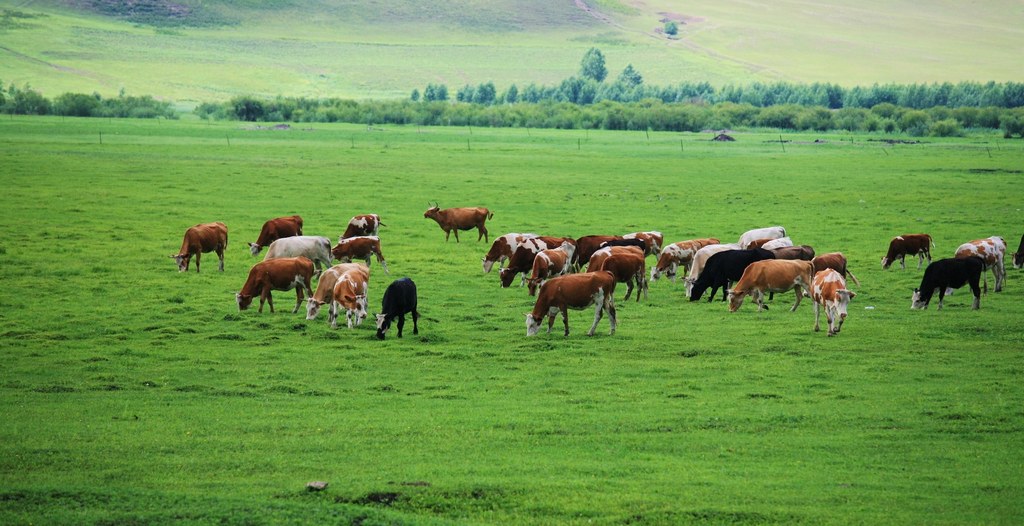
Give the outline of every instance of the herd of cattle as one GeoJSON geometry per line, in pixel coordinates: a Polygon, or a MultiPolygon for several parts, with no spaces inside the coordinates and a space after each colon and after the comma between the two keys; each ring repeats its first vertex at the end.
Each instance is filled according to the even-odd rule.
{"type": "MultiPolygon", "coordinates": [[[[774,226],[746,231],[736,243],[723,243],[717,238],[692,239],[664,245],[663,235],[655,230],[621,235],[591,235],[575,238],[509,232],[494,241],[482,261],[485,274],[498,264],[501,287],[509,287],[518,275],[536,301],[533,311],[526,314],[527,336],[536,335],[546,316],[548,333],[561,312],[566,337],[569,333],[567,310],[595,307],[594,321],[587,335],[593,335],[600,320],[607,313],[613,335],[617,325],[614,294],[617,283],[626,283],[625,301],[636,291],[636,300],[647,296],[649,282],[664,276],[675,282],[679,272],[685,275],[686,296],[696,302],[709,290],[707,302],[713,301],[719,289],[734,313],[749,295],[760,310],[767,309],[763,295],[795,290],[796,300],[790,311],[796,311],[803,297],[811,297],[815,307],[814,331],[818,331],[821,310],[825,310],[829,337],[838,333],[847,316],[847,304],[857,294],[846,287],[846,277],[861,285],[847,267],[847,259],[840,251],[818,255],[810,245],[795,246],[782,226],[774,226]],[[646,257],[657,256],[648,278],[646,257]]],[[[342,309],[350,329],[366,319],[370,259],[375,256],[385,273],[389,273],[378,235],[381,219],[375,214],[354,216],[334,247],[327,237],[302,235],[302,218],[296,215],[267,220],[249,251],[255,256],[267,247],[263,261],[254,265],[236,298],[239,310],[244,310],[259,296],[261,313],[266,302],[274,312],[271,291],[296,290],[295,314],[306,299],[307,319],[314,320],[323,306],[328,305],[328,321],[334,329],[342,309]],[[316,291],[310,287],[314,276],[319,277],[316,291]]],[[[995,292],[1001,291],[1005,281],[1006,242],[998,235],[961,244],[952,258],[932,262],[930,250],[935,245],[928,234],[906,234],[893,238],[881,263],[884,270],[898,260],[904,269],[906,256],[919,257],[918,268],[928,261],[920,287],[913,292],[912,309],[926,308],[935,292],[939,294],[938,309],[949,290],[969,285],[974,295],[973,309],[979,309],[982,273],[991,269],[995,279],[995,292]]],[[[413,316],[414,334],[418,334],[417,288],[408,277],[391,282],[383,295],[381,313],[377,315],[377,337],[383,339],[392,322],[397,320],[397,334],[401,338],[406,314],[413,316]]],[[[181,272],[188,270],[193,255],[198,273],[202,253],[216,252],[222,272],[228,237],[226,225],[218,222],[197,225],[187,229],[180,251],[173,255],[181,272]]],[[[480,239],[490,242],[485,222],[494,215],[486,208],[440,208],[434,204],[423,215],[436,221],[448,239],[451,233],[476,228],[480,239]]],[[[1024,236],[1016,253],[1012,254],[1014,267],[1024,267],[1024,236]]]]}

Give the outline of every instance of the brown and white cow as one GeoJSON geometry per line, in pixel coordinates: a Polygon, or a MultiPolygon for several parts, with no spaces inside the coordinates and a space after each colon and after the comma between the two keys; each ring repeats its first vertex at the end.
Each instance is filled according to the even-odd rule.
{"type": "Polygon", "coordinates": [[[664,273],[674,284],[678,267],[682,265],[683,275],[687,273],[694,256],[699,249],[712,244],[719,244],[719,238],[702,238],[677,242],[664,247],[659,255],[658,260],[651,272],[650,281],[655,281],[664,273]]]}
{"type": "Polygon", "coordinates": [[[382,266],[386,274],[390,274],[385,260],[382,255],[379,238],[375,236],[356,236],[358,237],[340,238],[337,245],[331,249],[333,257],[343,263],[358,259],[365,261],[368,267],[371,262],[371,256],[375,255],[377,260],[382,266]]]}
{"type": "Polygon", "coordinates": [[[926,234],[906,234],[894,237],[890,242],[886,256],[882,257],[881,264],[883,269],[888,269],[895,261],[898,257],[901,263],[901,269],[905,269],[905,257],[908,255],[913,256],[917,255],[919,259],[918,270],[920,270],[925,258],[931,263],[930,248],[935,245],[930,235],[926,234]]]}
{"type": "Polygon", "coordinates": [[[1016,252],[1011,255],[1013,263],[1013,268],[1018,269],[1024,267],[1024,236],[1023,234],[1018,248],[1016,252]]]}
{"type": "Polygon", "coordinates": [[[380,220],[379,214],[365,214],[363,215],[357,215],[351,218],[345,231],[339,239],[345,239],[360,236],[378,236],[379,226],[386,226],[380,220]]]}
{"type": "Polygon", "coordinates": [[[369,278],[369,268],[361,263],[342,263],[333,266],[323,272],[319,278],[317,288],[307,301],[307,320],[312,320],[316,319],[322,306],[329,305],[329,320],[333,320],[336,315],[333,310],[334,288],[339,278],[346,272],[353,270],[363,270],[369,278]]]}
{"type": "Polygon", "coordinates": [[[533,261],[532,274],[528,281],[529,291],[529,296],[535,296],[537,287],[547,280],[570,272],[572,256],[575,250],[575,245],[567,241],[559,247],[552,249],[546,249],[537,254],[533,261]]]}
{"type": "Polygon", "coordinates": [[[662,233],[658,231],[646,231],[644,232],[637,232],[626,234],[621,237],[624,239],[638,239],[644,241],[646,245],[646,255],[656,255],[661,252],[664,241],[664,237],[662,233]]]}
{"type": "Polygon", "coordinates": [[[560,238],[548,236],[539,236],[523,241],[517,248],[508,262],[508,266],[499,270],[499,276],[502,288],[506,288],[510,286],[516,275],[522,274],[521,287],[526,281],[526,273],[531,272],[536,255],[545,250],[559,247],[568,242],[575,247],[575,241],[571,238],[560,238]]]}
{"type": "Polygon", "coordinates": [[[528,239],[539,237],[535,234],[525,233],[509,233],[498,237],[489,250],[482,259],[483,269],[484,273],[489,273],[496,262],[500,267],[506,261],[511,258],[517,248],[528,239]]]}
{"type": "Polygon", "coordinates": [[[595,252],[601,249],[603,244],[609,241],[624,239],[622,236],[606,235],[587,235],[576,239],[576,253],[574,256],[574,267],[581,269],[583,265],[587,263],[595,252]]]}
{"type": "Polygon", "coordinates": [[[604,312],[608,313],[611,326],[610,334],[614,335],[617,324],[616,314],[613,296],[616,283],[615,277],[608,271],[599,271],[560,276],[547,281],[540,287],[533,311],[526,314],[527,337],[537,335],[544,317],[548,317],[548,334],[552,329],[555,317],[561,312],[565,328],[564,335],[569,336],[569,327],[567,313],[567,309],[581,310],[596,304],[594,321],[587,335],[592,337],[604,312]]]}
{"type": "MultiPolygon", "coordinates": [[[[960,259],[975,256],[980,257],[985,263],[985,270],[991,270],[995,280],[995,292],[1002,292],[1006,277],[1005,261],[1006,242],[1001,236],[993,236],[988,238],[975,240],[963,244],[958,247],[954,257],[960,259]]],[[[987,276],[984,282],[984,287],[987,293],[987,276]]]]}
{"type": "Polygon", "coordinates": [[[219,270],[224,272],[224,254],[228,241],[228,231],[224,223],[220,222],[200,224],[191,227],[186,230],[179,253],[168,256],[175,259],[180,272],[188,271],[191,257],[195,256],[197,274],[200,270],[201,253],[216,252],[219,258],[219,270]]]}
{"type": "Polygon", "coordinates": [[[303,288],[312,297],[311,282],[313,271],[313,262],[305,257],[293,257],[267,260],[258,263],[250,269],[247,279],[240,292],[236,293],[236,301],[240,311],[245,310],[249,307],[254,297],[258,296],[260,300],[260,306],[258,312],[262,313],[264,303],[269,303],[270,311],[275,312],[271,292],[273,290],[286,291],[295,288],[297,298],[293,313],[297,312],[303,300],[303,288]]]}
{"type": "Polygon", "coordinates": [[[804,294],[810,296],[810,292],[814,274],[812,262],[800,260],[785,260],[769,259],[752,262],[746,269],[738,282],[728,293],[730,304],[729,308],[730,312],[736,312],[742,304],[745,296],[750,295],[758,306],[758,312],[767,308],[763,301],[764,292],[784,292],[790,290],[795,290],[796,300],[790,312],[797,310],[804,294]]]}
{"type": "Polygon", "coordinates": [[[740,250],[740,245],[731,243],[729,244],[713,244],[700,248],[694,255],[689,272],[685,279],[686,297],[692,296],[693,285],[700,276],[708,259],[713,255],[728,250],[740,250]]]}
{"type": "Polygon", "coordinates": [[[493,218],[493,214],[485,207],[440,209],[436,204],[425,211],[424,218],[429,218],[435,220],[446,235],[446,243],[451,233],[455,233],[456,241],[459,242],[459,230],[469,230],[473,228],[478,228],[478,241],[482,238],[489,243],[488,232],[485,226],[486,219],[493,218]]]}
{"type": "Polygon", "coordinates": [[[621,246],[605,247],[593,254],[588,265],[588,271],[596,271],[603,270],[611,272],[616,278],[617,283],[626,283],[628,288],[624,300],[628,300],[634,288],[634,281],[637,289],[636,301],[640,301],[641,291],[647,299],[648,286],[646,278],[645,255],[638,247],[621,246]]]}
{"type": "Polygon", "coordinates": [[[265,247],[269,246],[274,241],[281,238],[302,235],[303,219],[298,215],[293,215],[268,220],[263,224],[259,236],[255,243],[248,243],[251,255],[255,256],[265,247]]]}
{"type": "Polygon", "coordinates": [[[859,281],[848,268],[847,259],[841,252],[833,252],[819,255],[815,257],[811,260],[814,266],[815,273],[820,272],[826,269],[831,269],[837,271],[844,279],[848,276],[859,286],[861,285],[859,281]]]}
{"type": "Polygon", "coordinates": [[[741,248],[745,248],[756,240],[765,239],[771,240],[781,238],[787,235],[784,227],[780,226],[766,227],[749,230],[741,235],[737,244],[741,248]]]}
{"type": "Polygon", "coordinates": [[[789,246],[770,249],[775,255],[777,259],[800,260],[812,260],[815,256],[815,250],[810,245],[803,245],[799,246],[789,246]]]}
{"type": "Polygon", "coordinates": [[[342,309],[346,312],[347,327],[351,329],[364,321],[367,316],[368,301],[367,297],[369,274],[369,267],[359,267],[347,270],[338,278],[335,284],[332,297],[332,303],[328,320],[332,329],[337,329],[337,319],[342,309]]]}
{"type": "Polygon", "coordinates": [[[285,257],[295,257],[304,256],[313,261],[317,274],[321,272],[321,264],[324,268],[328,268],[332,265],[331,243],[328,238],[320,236],[294,236],[281,238],[271,243],[263,261],[285,257]]]}
{"type": "Polygon", "coordinates": [[[846,289],[846,283],[842,275],[836,270],[830,268],[817,272],[814,276],[810,294],[815,304],[815,317],[814,332],[820,331],[820,311],[824,308],[829,328],[828,336],[833,336],[839,333],[842,325],[847,317],[847,308],[850,300],[855,297],[856,293],[846,289]]]}

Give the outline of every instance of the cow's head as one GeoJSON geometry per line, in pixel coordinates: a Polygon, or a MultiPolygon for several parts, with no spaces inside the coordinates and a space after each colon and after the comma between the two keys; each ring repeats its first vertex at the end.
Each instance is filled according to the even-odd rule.
{"type": "Polygon", "coordinates": [[[508,288],[511,284],[515,277],[518,273],[513,271],[507,267],[499,269],[499,274],[502,288],[508,288]]]}
{"type": "Polygon", "coordinates": [[[490,260],[485,256],[482,259],[482,264],[484,273],[489,273],[493,266],[496,261],[490,260]]]}
{"type": "Polygon", "coordinates": [[[881,265],[883,270],[888,269],[892,262],[888,257],[883,256],[881,259],[881,265]]]}
{"type": "Polygon", "coordinates": [[[235,297],[238,307],[240,311],[246,310],[250,305],[254,296],[248,295],[244,295],[240,293],[236,293],[235,297]]]}
{"type": "Polygon", "coordinates": [[[327,303],[322,301],[315,299],[317,298],[310,297],[307,301],[307,313],[306,320],[314,320],[318,315],[320,308],[327,303]]]}
{"type": "Polygon", "coordinates": [[[259,254],[263,247],[262,246],[255,243],[248,243],[250,250],[251,256],[255,256],[259,254]]]}
{"type": "Polygon", "coordinates": [[[855,292],[844,289],[835,291],[836,297],[834,304],[832,305],[834,312],[833,322],[828,334],[830,336],[839,333],[842,325],[848,314],[848,305],[850,300],[856,296],[855,292]]]}
{"type": "Polygon", "coordinates": [[[390,328],[390,321],[388,317],[384,314],[376,314],[376,324],[377,330],[376,337],[381,340],[384,340],[386,331],[390,328]]]}
{"type": "Polygon", "coordinates": [[[727,290],[726,292],[729,302],[729,312],[736,312],[742,305],[746,293],[742,291],[727,290]]]}
{"type": "Polygon", "coordinates": [[[911,309],[926,309],[928,305],[928,301],[923,301],[921,297],[921,292],[919,289],[915,288],[912,295],[912,302],[911,309]]]}
{"type": "Polygon", "coordinates": [[[526,313],[526,323],[527,335],[528,337],[537,335],[541,326],[539,321],[542,321],[535,318],[532,313],[526,313]]]}
{"type": "Polygon", "coordinates": [[[175,259],[180,273],[188,270],[190,259],[190,255],[186,254],[173,254],[168,257],[175,259]]]}
{"type": "Polygon", "coordinates": [[[440,210],[439,206],[436,202],[435,204],[431,206],[425,211],[424,216],[426,218],[431,218],[436,219],[440,210]]]}

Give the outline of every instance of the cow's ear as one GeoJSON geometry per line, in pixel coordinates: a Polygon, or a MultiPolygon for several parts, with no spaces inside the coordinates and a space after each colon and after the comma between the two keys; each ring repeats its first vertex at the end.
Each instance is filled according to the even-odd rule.
{"type": "Polygon", "coordinates": [[[354,302],[356,299],[356,297],[352,295],[348,294],[347,294],[343,296],[344,299],[349,302],[354,302]]]}
{"type": "Polygon", "coordinates": [[[857,294],[855,292],[851,291],[849,291],[849,296],[851,299],[855,297],[856,297],[857,294]]]}

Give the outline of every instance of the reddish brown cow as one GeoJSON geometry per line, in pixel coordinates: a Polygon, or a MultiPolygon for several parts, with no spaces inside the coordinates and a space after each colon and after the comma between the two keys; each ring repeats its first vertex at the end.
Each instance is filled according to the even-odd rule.
{"type": "Polygon", "coordinates": [[[219,258],[219,270],[224,272],[224,254],[228,241],[228,233],[226,225],[220,221],[215,223],[199,224],[189,228],[184,235],[183,242],[178,254],[173,254],[168,257],[175,259],[180,272],[188,271],[191,257],[195,256],[197,274],[200,270],[201,253],[216,252],[219,258]]]}
{"type": "Polygon", "coordinates": [[[302,235],[303,219],[298,215],[294,215],[267,220],[263,225],[257,240],[255,243],[248,243],[252,257],[256,255],[264,248],[268,246],[278,239],[282,238],[302,235]]]}
{"type": "Polygon", "coordinates": [[[575,245],[567,241],[557,248],[543,250],[535,256],[532,269],[532,274],[528,281],[529,285],[529,295],[534,297],[538,285],[542,284],[546,280],[551,278],[569,273],[571,266],[572,255],[575,250],[575,245]]]}
{"type": "Polygon", "coordinates": [[[526,314],[527,337],[536,335],[544,317],[548,316],[548,334],[552,329],[555,317],[561,312],[565,328],[564,335],[569,336],[567,309],[581,310],[591,305],[596,305],[594,322],[587,335],[592,336],[604,312],[608,313],[611,326],[610,335],[615,333],[617,322],[613,297],[616,280],[610,272],[599,271],[579,274],[570,274],[554,278],[545,282],[541,287],[533,311],[526,314]]]}
{"type": "Polygon", "coordinates": [[[814,332],[820,331],[820,312],[824,307],[829,328],[828,337],[838,334],[847,316],[847,307],[850,300],[856,296],[854,292],[847,290],[845,280],[839,272],[833,269],[826,269],[815,274],[812,286],[812,298],[815,303],[815,317],[814,332]]]}
{"type": "Polygon", "coordinates": [[[777,259],[802,260],[811,261],[815,256],[815,252],[812,246],[806,245],[799,246],[789,246],[770,249],[775,255],[777,259]]]}
{"type": "Polygon", "coordinates": [[[378,236],[379,226],[385,226],[380,220],[379,215],[375,214],[367,214],[363,215],[357,215],[351,218],[344,233],[342,235],[340,239],[345,239],[360,236],[378,236]]]}
{"type": "Polygon", "coordinates": [[[371,260],[371,255],[375,255],[377,260],[382,266],[385,272],[389,274],[388,268],[381,251],[379,238],[375,236],[359,236],[345,239],[346,238],[339,239],[338,245],[332,248],[332,253],[333,257],[343,263],[358,259],[364,260],[369,267],[371,260]]]}
{"type": "Polygon", "coordinates": [[[588,262],[594,253],[602,248],[601,245],[609,241],[623,239],[623,236],[597,235],[588,235],[576,239],[576,252],[573,263],[576,268],[581,268],[584,263],[588,262]]]}
{"type": "Polygon", "coordinates": [[[500,266],[507,260],[511,258],[517,248],[528,239],[538,237],[534,234],[522,233],[508,233],[496,239],[487,253],[482,259],[483,269],[484,273],[489,273],[496,262],[500,266]]]}
{"type": "Polygon", "coordinates": [[[446,243],[451,233],[455,233],[456,241],[459,242],[459,230],[469,230],[473,228],[478,228],[478,241],[482,238],[489,243],[488,232],[485,226],[486,219],[493,218],[493,214],[486,208],[481,207],[471,208],[457,208],[441,209],[436,204],[425,211],[424,217],[435,220],[446,235],[446,243]]]}
{"type": "MultiPolygon", "coordinates": [[[[594,271],[608,271],[614,275],[618,283],[626,283],[628,288],[623,301],[628,300],[636,282],[637,294],[636,301],[640,301],[641,291],[647,299],[647,288],[645,258],[643,254],[638,254],[633,251],[615,251],[614,248],[634,248],[632,247],[610,247],[613,251],[609,256],[589,265],[587,270],[594,271]]],[[[591,259],[592,262],[601,255],[604,249],[596,253],[591,259]]]]}
{"type": "Polygon", "coordinates": [[[533,268],[535,256],[544,250],[558,247],[566,243],[575,246],[575,241],[570,238],[559,238],[547,236],[540,236],[523,241],[509,260],[507,267],[499,269],[499,276],[502,288],[508,288],[516,275],[522,273],[525,284],[525,273],[530,272],[533,268]]]}
{"type": "Polygon", "coordinates": [[[333,330],[337,328],[337,318],[343,308],[346,312],[347,326],[350,330],[364,321],[367,316],[367,294],[369,273],[368,266],[345,271],[336,281],[332,296],[332,304],[330,309],[329,322],[333,330]]]}
{"type": "Polygon", "coordinates": [[[905,269],[905,256],[910,255],[912,256],[917,255],[919,259],[918,271],[920,269],[925,258],[931,263],[930,249],[934,244],[930,235],[926,234],[905,234],[893,238],[890,242],[887,254],[881,260],[882,268],[887,270],[898,257],[901,263],[901,269],[905,269]]]}
{"type": "Polygon", "coordinates": [[[272,290],[288,291],[295,287],[297,296],[296,305],[292,312],[297,312],[303,300],[303,287],[312,297],[311,282],[313,271],[313,264],[311,260],[305,257],[267,259],[255,265],[250,271],[247,279],[240,292],[236,293],[236,300],[239,310],[246,310],[256,295],[260,296],[260,307],[258,312],[262,313],[264,302],[269,303],[271,312],[275,312],[271,294],[272,290]]]}
{"type": "Polygon", "coordinates": [[[734,288],[728,292],[730,304],[729,308],[730,312],[735,312],[741,306],[746,295],[750,295],[758,305],[758,312],[767,308],[763,301],[764,291],[781,292],[797,289],[803,290],[795,290],[796,301],[790,311],[796,311],[805,293],[810,298],[814,272],[812,262],[800,260],[786,260],[766,259],[751,263],[746,269],[734,288]]]}
{"type": "Polygon", "coordinates": [[[840,273],[844,278],[849,277],[860,287],[860,282],[849,270],[847,266],[847,258],[840,252],[833,252],[820,255],[811,260],[814,266],[814,272],[816,273],[826,269],[832,269],[840,273]]]}
{"type": "Polygon", "coordinates": [[[320,309],[323,305],[331,305],[329,308],[329,321],[335,319],[336,314],[333,309],[334,289],[337,282],[345,272],[352,270],[363,270],[369,278],[369,268],[361,263],[342,263],[333,266],[323,272],[318,280],[318,287],[307,301],[307,320],[312,320],[317,317],[320,309]]]}

